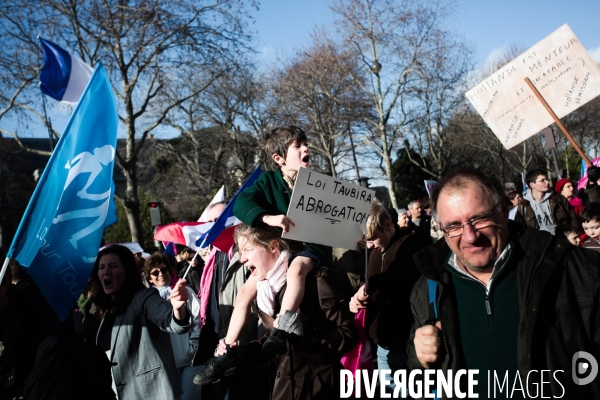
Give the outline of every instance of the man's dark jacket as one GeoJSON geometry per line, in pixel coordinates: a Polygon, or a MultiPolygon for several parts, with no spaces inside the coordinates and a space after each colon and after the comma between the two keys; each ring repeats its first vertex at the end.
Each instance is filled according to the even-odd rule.
{"type": "MultiPolygon", "coordinates": [[[[521,379],[525,387],[528,372],[534,370],[539,372],[529,376],[529,392],[533,396],[539,388],[540,370],[565,371],[554,375],[560,380],[560,385],[551,375],[544,378],[544,395],[560,397],[567,399],[600,399],[600,376],[590,384],[581,386],[574,384],[572,376],[572,358],[577,351],[586,351],[600,361],[600,317],[599,308],[600,286],[600,254],[571,245],[565,240],[556,238],[547,232],[537,230],[509,221],[509,235],[515,246],[510,263],[516,263],[520,311],[517,351],[517,361],[521,379]]],[[[443,335],[444,351],[443,360],[432,367],[445,371],[463,369],[465,365],[459,334],[457,303],[450,273],[444,265],[451,251],[445,241],[441,240],[434,245],[416,254],[415,259],[418,267],[424,275],[414,287],[411,297],[411,304],[415,322],[408,345],[408,369],[423,369],[416,356],[413,342],[415,330],[424,325],[429,318],[427,278],[435,280],[438,286],[437,301],[443,335]]]]}

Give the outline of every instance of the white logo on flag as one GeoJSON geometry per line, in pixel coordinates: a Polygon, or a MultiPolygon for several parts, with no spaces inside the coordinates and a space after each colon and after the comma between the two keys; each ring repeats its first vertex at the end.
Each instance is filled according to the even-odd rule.
{"type": "Polygon", "coordinates": [[[115,150],[111,145],[94,148],[93,154],[89,152],[82,152],[64,166],[69,171],[65,185],[63,189],[63,193],[77,176],[84,173],[90,173],[89,177],[85,186],[76,193],[78,198],[96,201],[105,200],[102,204],[96,207],[71,211],[56,216],[53,221],[54,224],[73,219],[96,217],[96,220],[92,222],[89,226],[72,235],[70,241],[74,248],[78,248],[77,242],[86,236],[103,226],[108,214],[111,192],[111,188],[101,194],[88,193],[89,188],[102,171],[103,166],[107,166],[114,160],[115,150]]]}

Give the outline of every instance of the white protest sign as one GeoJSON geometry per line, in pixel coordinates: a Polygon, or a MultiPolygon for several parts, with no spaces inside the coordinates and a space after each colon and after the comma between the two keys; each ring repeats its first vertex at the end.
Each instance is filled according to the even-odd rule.
{"type": "Polygon", "coordinates": [[[375,194],[373,190],[343,181],[308,169],[300,168],[294,187],[287,215],[296,225],[291,226],[289,232],[282,234],[283,238],[305,242],[349,249],[358,249],[357,243],[365,235],[366,222],[375,194]]]}
{"type": "Polygon", "coordinates": [[[592,59],[566,23],[560,28],[467,92],[466,96],[504,146],[509,149],[535,134],[554,122],[551,116],[523,79],[528,77],[558,117],[562,118],[600,94],[600,69],[592,59]]]}

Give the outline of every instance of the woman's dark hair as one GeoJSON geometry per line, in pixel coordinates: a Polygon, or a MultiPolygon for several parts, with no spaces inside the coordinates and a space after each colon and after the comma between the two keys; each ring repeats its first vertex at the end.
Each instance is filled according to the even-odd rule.
{"type": "Polygon", "coordinates": [[[520,194],[517,190],[513,189],[512,189],[508,191],[507,195],[506,195],[509,200],[514,200],[517,195],[520,194]]]}
{"type": "Polygon", "coordinates": [[[137,292],[145,288],[142,282],[141,276],[134,255],[128,248],[118,245],[110,245],[99,252],[90,278],[91,296],[93,303],[104,312],[114,312],[118,314],[124,313],[137,292]],[[98,277],[99,265],[101,258],[108,254],[113,254],[117,256],[122,264],[126,274],[125,281],[121,289],[118,297],[114,300],[104,292],[102,285],[98,277]]]}
{"type": "Polygon", "coordinates": [[[150,277],[150,273],[153,269],[158,267],[163,263],[168,270],[169,274],[172,274],[173,272],[171,261],[167,255],[158,252],[150,256],[146,261],[145,260],[143,271],[146,278],[149,283],[151,283],[150,277]]]}

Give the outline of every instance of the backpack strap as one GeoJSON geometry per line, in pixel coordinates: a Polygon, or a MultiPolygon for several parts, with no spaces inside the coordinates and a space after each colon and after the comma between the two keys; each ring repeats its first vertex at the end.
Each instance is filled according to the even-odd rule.
{"type": "MultiPolygon", "coordinates": [[[[428,279],[428,292],[429,314],[429,319],[426,324],[434,325],[438,320],[438,312],[436,300],[437,298],[437,282],[431,279],[428,279]]],[[[433,397],[435,400],[439,400],[437,393],[437,389],[432,390],[433,397]]]]}
{"type": "Polygon", "coordinates": [[[437,282],[431,279],[428,279],[428,293],[429,315],[429,319],[426,323],[434,325],[438,319],[437,298],[437,282]]]}

